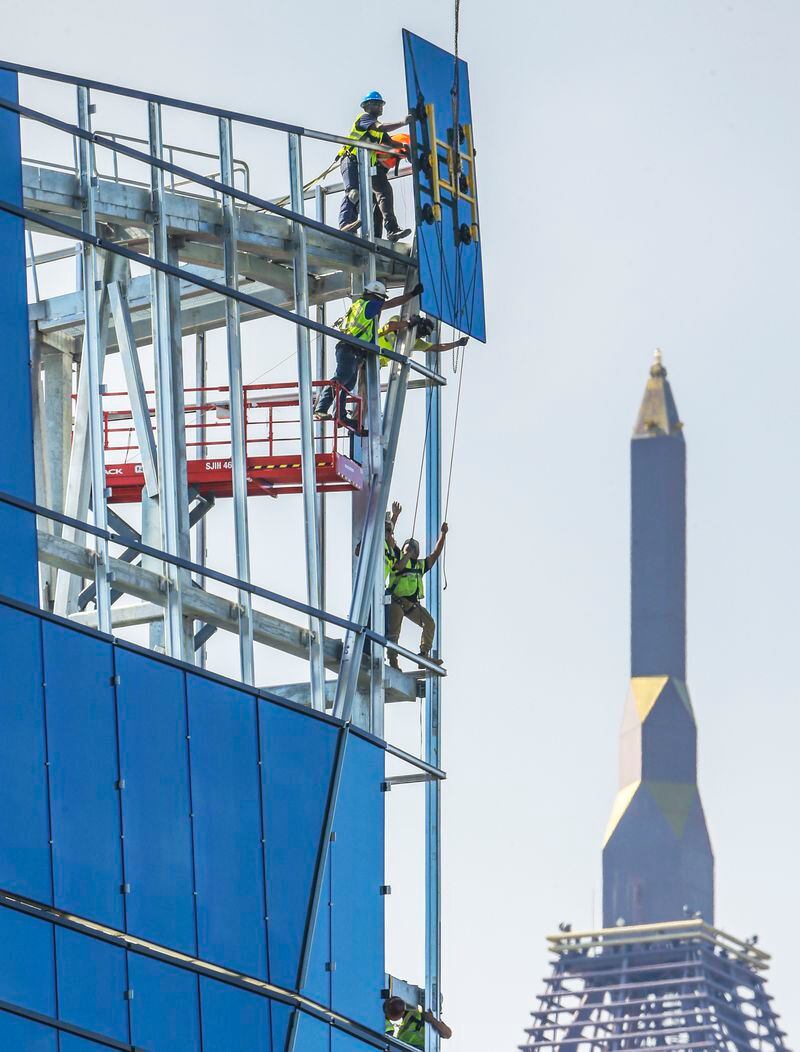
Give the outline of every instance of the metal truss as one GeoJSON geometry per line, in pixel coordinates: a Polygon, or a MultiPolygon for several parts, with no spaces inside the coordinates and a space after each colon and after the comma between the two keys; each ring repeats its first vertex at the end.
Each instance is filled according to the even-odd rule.
{"type": "MultiPolygon", "coordinates": [[[[340,775],[350,732],[356,727],[383,739],[385,703],[422,702],[425,728],[423,756],[414,758],[387,743],[386,751],[414,765],[416,773],[389,778],[386,788],[424,782],[426,798],[426,1003],[437,1009],[440,1001],[440,711],[443,668],[385,639],[381,550],[384,520],[408,390],[425,386],[429,424],[426,440],[426,527],[431,547],[437,537],[441,515],[440,391],[445,382],[432,354],[424,364],[411,358],[412,332],[401,334],[394,351],[357,341],[367,358],[364,381],[363,489],[352,493],[353,540],[359,544],[348,618],[326,610],[326,533],[334,498],[318,491],[314,450],[323,428],[312,420],[312,384],[327,377],[326,342],[352,339],[327,323],[326,306],[376,277],[392,288],[412,288],[417,282],[416,251],[374,239],[371,208],[361,208],[361,233],[345,233],[326,224],[326,193],[341,190],[336,184],[307,193],[303,183],[303,145],[307,138],[357,147],[363,201],[371,200],[369,152],[381,147],[266,119],[8,63],[0,67],[72,87],[77,95],[74,124],[1,97],[0,107],[72,140],[75,168],[39,160],[22,163],[23,207],[0,200],[0,212],[24,220],[35,295],[29,307],[38,494],[35,505],[0,492],[0,500],[37,516],[43,610],[108,634],[147,624],[150,646],[179,661],[206,667],[207,641],[216,630],[231,633],[239,640],[239,679],[249,690],[256,688],[254,646],[264,646],[308,661],[308,681],[263,688],[263,693],[331,712],[341,723],[336,769],[340,775]],[[302,603],[251,582],[246,421],[243,416],[242,325],[274,316],[295,326],[306,594],[302,603]],[[206,565],[207,514],[215,503],[188,488],[184,393],[185,337],[195,336],[194,365],[198,388],[205,384],[207,332],[224,329],[227,360],[235,575],[222,574],[206,565]],[[140,533],[109,507],[103,431],[104,368],[109,354],[120,354],[143,478],[140,533]],[[288,207],[234,186],[247,161],[234,160],[234,135],[238,123],[283,134],[288,165],[288,207]],[[162,112],[173,108],[208,115],[218,122],[219,170],[212,176],[173,163],[176,152],[195,158],[209,157],[201,151],[164,145],[162,112]],[[100,92],[140,101],[146,109],[148,139],[93,131],[94,98],[100,92]],[[38,266],[76,256],[76,287],[42,298],[38,266]],[[138,352],[142,346],[152,346],[155,375],[154,407],[149,406],[138,352]],[[62,237],[68,248],[34,256],[33,234],[62,237]],[[386,648],[421,666],[424,677],[385,666],[386,648]],[[145,166],[148,183],[120,178],[118,156],[145,166]],[[301,625],[255,608],[260,598],[303,618],[301,625]],[[99,173],[94,151],[111,151],[113,174],[99,173]],[[378,354],[392,360],[388,385],[381,386],[378,354]],[[77,395],[73,404],[73,368],[77,368],[77,395]]],[[[304,982],[321,889],[326,840],[323,836],[296,987],[304,982]]],[[[430,574],[429,603],[441,637],[441,585],[438,566],[430,574]]],[[[333,820],[340,781],[335,773],[326,815],[333,820]]],[[[193,426],[205,450],[207,421],[203,410],[193,426]]],[[[429,1034],[427,1052],[438,1050],[438,1036],[429,1034]]],[[[402,1047],[382,1037],[380,1047],[402,1047]]],[[[407,318],[417,303],[402,308],[407,318]]]]}
{"type": "Polygon", "coordinates": [[[545,1049],[554,1052],[622,1052],[629,1049],[712,1049],[721,1052],[785,1052],[784,1036],[765,986],[769,955],[698,920],[626,927],[548,937],[551,948],[557,956],[527,1032],[529,1041],[519,1049],[545,1049]]]}

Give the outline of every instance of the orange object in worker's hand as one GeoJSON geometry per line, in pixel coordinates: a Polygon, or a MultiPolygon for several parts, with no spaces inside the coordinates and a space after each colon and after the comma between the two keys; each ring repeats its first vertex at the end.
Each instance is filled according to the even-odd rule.
{"type": "MultiPolygon", "coordinates": [[[[389,170],[395,170],[398,166],[400,158],[396,155],[392,154],[381,153],[379,156],[379,163],[389,170]]],[[[410,154],[410,135],[406,133],[392,134],[393,141],[406,147],[410,154]]]]}

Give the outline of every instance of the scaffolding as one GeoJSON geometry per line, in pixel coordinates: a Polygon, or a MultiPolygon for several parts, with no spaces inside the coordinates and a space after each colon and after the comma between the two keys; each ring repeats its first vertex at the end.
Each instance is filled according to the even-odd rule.
{"type": "MultiPolygon", "coordinates": [[[[36,471],[36,504],[2,493],[0,501],[36,515],[42,609],[108,634],[148,625],[150,646],[190,665],[205,666],[209,638],[220,630],[236,637],[240,682],[256,687],[255,646],[303,658],[309,667],[304,682],[266,687],[264,691],[333,715],[343,726],[337,758],[339,772],[350,725],[384,738],[384,705],[395,702],[419,703],[425,716],[421,756],[387,745],[414,773],[387,779],[387,785],[422,782],[425,790],[425,1005],[440,1006],[440,706],[445,667],[386,639],[384,624],[383,526],[408,390],[424,388],[426,420],[424,517],[431,548],[441,520],[441,391],[445,382],[431,353],[424,364],[412,359],[412,330],[400,334],[394,351],[357,341],[366,358],[363,389],[347,396],[355,428],[312,420],[314,389],[328,380],[327,340],[357,342],[327,322],[326,307],[375,279],[407,292],[417,284],[417,250],[374,238],[371,208],[363,207],[359,233],[341,232],[326,222],[326,202],[342,185],[304,187],[304,147],[319,142],[358,149],[362,201],[371,200],[369,152],[382,149],[285,123],[10,63],[0,68],[74,94],[74,121],[0,96],[0,108],[68,143],[74,161],[22,158],[22,204],[0,200],[0,212],[24,220],[32,298],[29,306],[36,471]],[[271,590],[252,578],[248,505],[253,498],[301,495],[304,529],[304,601],[271,590]],[[259,384],[243,383],[242,325],[265,317],[294,326],[296,380],[259,384]],[[346,502],[348,493],[355,558],[348,615],[326,609],[326,542],[334,501],[346,502]],[[288,205],[253,193],[249,159],[235,151],[234,134],[239,128],[280,138],[289,188],[288,205]],[[208,519],[220,499],[231,500],[235,574],[225,574],[206,563],[208,519]],[[217,123],[217,152],[163,141],[165,114],[196,114],[217,123]],[[148,130],[147,138],[93,128],[98,97],[138,106],[148,130]],[[228,382],[208,385],[206,333],[224,329],[228,382]],[[74,259],[75,286],[42,296],[43,267],[74,259]],[[108,390],[103,367],[117,353],[124,371],[125,389],[108,390]],[[387,649],[419,666],[420,672],[400,672],[384,663],[387,649]],[[146,385],[138,348],[153,345],[153,384],[146,385]],[[64,244],[36,255],[33,238],[43,234],[64,244]],[[381,389],[379,354],[391,360],[388,383],[381,389]],[[122,516],[130,505],[141,507],[140,528],[122,516]],[[147,173],[145,180],[122,173],[122,159],[147,173]],[[283,617],[259,608],[258,603],[281,606],[283,617]],[[193,387],[184,377],[192,357],[193,387]]],[[[317,866],[297,988],[304,982],[323,874],[317,866]]],[[[427,606],[437,623],[437,658],[443,629],[439,566],[430,571],[427,606]]],[[[338,786],[335,775],[326,819],[330,822],[338,786]]],[[[430,1033],[426,1048],[439,1049],[438,1035],[430,1033]]],[[[404,320],[419,305],[403,306],[404,320]]]]}
{"type": "Polygon", "coordinates": [[[528,1029],[528,1041],[519,1048],[525,1052],[538,1048],[550,1052],[585,1052],[589,1050],[670,1049],[756,1050],[760,1052],[784,1052],[784,1036],[765,986],[770,956],[749,941],[742,941],[698,919],[660,924],[632,925],[548,936],[549,949],[556,957],[528,1029]]]}

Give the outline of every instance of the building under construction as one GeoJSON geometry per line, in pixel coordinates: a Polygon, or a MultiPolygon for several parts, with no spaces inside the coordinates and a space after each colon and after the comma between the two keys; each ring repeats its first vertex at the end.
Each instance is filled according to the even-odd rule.
{"type": "MultiPolygon", "coordinates": [[[[439,631],[430,659],[385,638],[384,521],[406,405],[423,401],[425,472],[420,514],[432,548],[442,521],[442,376],[436,355],[413,359],[413,323],[389,347],[358,341],[365,362],[359,387],[344,392],[348,419],[313,420],[313,399],[331,376],[333,341],[358,342],[332,322],[370,281],[380,280],[396,295],[425,287],[401,309],[405,322],[421,315],[484,339],[481,245],[468,75],[465,63],[407,32],[404,41],[411,141],[407,154],[327,133],[11,63],[0,63],[0,318],[8,424],[0,457],[0,516],[6,537],[0,556],[0,710],[0,1049],[22,1051],[112,1049],[154,1052],[346,1052],[406,1047],[386,1033],[382,1000],[388,990],[437,1014],[440,1007],[440,709],[446,670],[439,656],[443,628],[439,567],[428,574],[426,603],[439,631]],[[425,961],[418,975],[388,975],[384,942],[386,793],[424,793],[424,902],[416,918],[425,961]],[[358,153],[361,202],[372,201],[371,165],[384,162],[413,188],[415,233],[409,246],[374,237],[372,208],[361,207],[360,230],[338,230],[334,215],[343,191],[335,170],[325,182],[305,180],[344,145],[358,153]],[[261,507],[294,501],[297,544],[274,559],[277,573],[295,561],[301,594],[286,594],[250,567],[265,538],[250,531],[261,507]],[[243,346],[249,325],[284,337],[291,353],[267,382],[246,381],[243,346]],[[424,734],[419,753],[388,741],[384,714],[391,705],[420,708],[424,734]],[[333,568],[345,566],[349,604],[338,613],[328,599],[333,568]],[[215,534],[226,539],[219,560],[209,556],[215,534]]],[[[432,1029],[425,1048],[440,1047],[432,1029]]]]}
{"type": "Polygon", "coordinates": [[[717,1052],[783,1052],[787,1047],[765,982],[770,956],[756,945],[757,939],[737,939],[716,927],[714,912],[714,860],[697,783],[697,728],[686,682],[686,442],[666,372],[657,352],[631,441],[631,684],[620,731],[620,784],[603,844],[603,928],[592,931],[574,931],[566,924],[547,940],[554,959],[521,1049],[571,1052],[637,1049],[711,1049],[717,1052]]]}

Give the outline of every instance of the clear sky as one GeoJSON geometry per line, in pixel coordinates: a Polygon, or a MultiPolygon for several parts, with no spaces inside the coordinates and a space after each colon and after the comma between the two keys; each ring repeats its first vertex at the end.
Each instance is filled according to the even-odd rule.
{"type": "MultiPolygon", "coordinates": [[[[599,847],[616,786],[616,743],[628,679],[628,442],[655,345],[661,347],[685,428],[689,467],[689,682],[700,730],[700,781],[717,861],[717,923],[775,953],[770,987],[792,1043],[800,1029],[796,951],[800,702],[797,680],[799,507],[797,479],[798,318],[800,11],[790,0],[516,0],[462,0],[461,52],[471,65],[490,343],[468,348],[450,512],[446,637],[444,957],[445,1016],[454,1028],[453,1052],[514,1049],[548,968],[543,936],[563,920],[587,927],[600,916],[599,847]]],[[[417,0],[398,5],[275,2],[107,5],[9,0],[3,33],[6,58],[344,132],[363,92],[379,87],[403,116],[402,25],[448,48],[452,37],[452,4],[417,0]]],[[[418,469],[418,438],[403,448],[396,486],[409,529],[418,469]]],[[[399,923],[391,920],[399,962],[405,960],[399,923]]],[[[450,420],[456,391],[452,380],[445,397],[450,420]]],[[[411,838],[408,814],[398,821],[405,839],[411,838]]]]}

